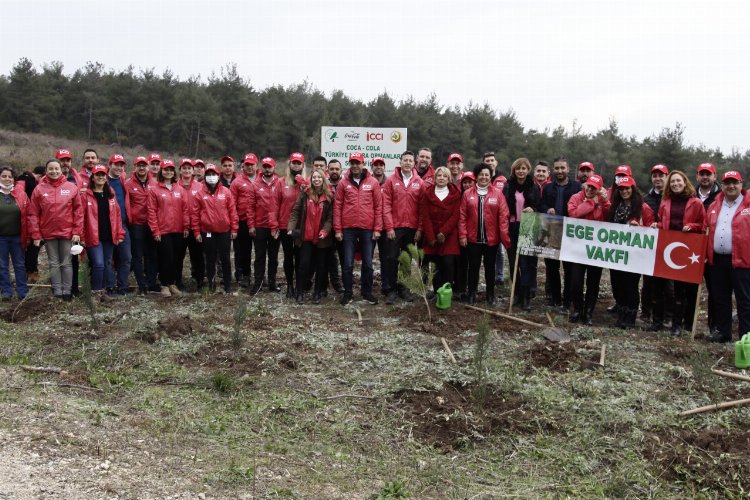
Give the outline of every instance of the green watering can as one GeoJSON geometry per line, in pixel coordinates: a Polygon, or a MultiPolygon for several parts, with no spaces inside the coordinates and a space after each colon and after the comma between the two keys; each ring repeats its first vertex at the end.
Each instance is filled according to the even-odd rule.
{"type": "MultiPolygon", "coordinates": [[[[437,309],[447,309],[451,307],[452,295],[452,288],[450,283],[446,283],[436,291],[437,298],[436,305],[437,309]]],[[[747,336],[750,337],[750,335],[747,336]]]]}
{"type": "Polygon", "coordinates": [[[741,369],[745,369],[750,367],[750,333],[746,333],[741,339],[741,340],[735,343],[735,364],[737,368],[741,369]]]}

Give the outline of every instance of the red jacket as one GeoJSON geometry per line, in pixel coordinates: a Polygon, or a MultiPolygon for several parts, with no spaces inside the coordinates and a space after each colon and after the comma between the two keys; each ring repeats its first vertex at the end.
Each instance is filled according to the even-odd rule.
{"type": "MultiPolygon", "coordinates": [[[[84,212],[84,226],[82,240],[82,244],[87,247],[95,247],[100,244],[98,216],[98,205],[96,197],[92,189],[88,189],[81,195],[84,212]]],[[[125,238],[125,232],[122,223],[121,212],[114,191],[110,190],[112,193],[112,198],[108,199],[112,243],[117,244],[125,238]]]]}
{"type": "Polygon", "coordinates": [[[53,182],[45,176],[36,187],[32,195],[28,218],[32,240],[71,239],[73,235],[81,236],[83,231],[83,210],[78,189],[74,184],[67,181],[63,175],[53,182]]]}
{"type": "Polygon", "coordinates": [[[246,221],[248,216],[248,207],[252,197],[254,197],[254,181],[250,180],[243,172],[237,176],[234,182],[231,183],[230,190],[234,199],[239,220],[246,221]]]}
{"type": "MultiPolygon", "coordinates": [[[[699,198],[692,196],[688,199],[683,216],[683,226],[687,226],[690,228],[689,232],[702,233],[705,228],[706,213],[703,205],[699,198]]],[[[661,229],[669,229],[670,221],[671,199],[662,199],[658,212],[659,218],[658,227],[661,229]]]]}
{"type": "Polygon", "coordinates": [[[276,194],[278,177],[274,175],[274,179],[271,184],[265,182],[262,175],[258,175],[254,185],[254,196],[251,195],[248,205],[247,218],[249,228],[267,228],[275,231],[279,229],[277,210],[277,196],[276,194]]]}
{"type": "Polygon", "coordinates": [[[124,184],[130,203],[128,213],[128,223],[133,224],[142,225],[147,224],[148,220],[148,207],[147,209],[149,191],[157,184],[151,177],[150,173],[147,173],[146,184],[145,189],[136,176],[134,171],[130,178],[126,180],[124,184]]]}
{"type": "MultiPolygon", "coordinates": [[[[490,185],[483,206],[483,216],[487,245],[492,246],[502,243],[506,248],[510,248],[509,219],[509,211],[502,191],[490,185]]],[[[467,238],[468,242],[476,243],[478,232],[478,211],[479,197],[476,184],[464,192],[461,203],[459,218],[459,238],[467,238]]]]}
{"type": "Polygon", "coordinates": [[[13,190],[10,191],[10,195],[15,201],[20,210],[21,234],[21,247],[25,249],[28,242],[29,233],[28,212],[29,214],[30,201],[23,188],[25,183],[16,183],[13,190]]]}
{"type": "Polygon", "coordinates": [[[276,182],[276,196],[277,218],[278,227],[283,229],[287,227],[292,209],[302,189],[302,185],[298,183],[290,187],[286,185],[286,178],[280,177],[276,182]]]}
{"type": "MultiPolygon", "coordinates": [[[[501,175],[497,175],[491,182],[493,186],[501,191],[503,191],[504,187],[507,182],[507,178],[505,176],[501,175]]],[[[506,203],[507,205],[507,200],[506,203]]]]}
{"type": "Polygon", "coordinates": [[[164,183],[158,182],[149,190],[148,209],[148,224],[154,237],[164,234],[177,233],[181,234],[189,229],[189,214],[188,196],[185,190],[177,183],[172,183],[172,190],[167,189],[164,183]]]}
{"type": "Polygon", "coordinates": [[[435,189],[431,186],[424,190],[419,203],[419,213],[423,215],[423,229],[424,253],[430,255],[458,255],[460,252],[458,236],[458,226],[461,201],[461,189],[452,184],[448,184],[449,194],[442,202],[435,194],[435,189]],[[436,242],[438,233],[445,235],[445,241],[442,245],[436,242]]]}
{"type": "Polygon", "coordinates": [[[235,201],[230,190],[219,183],[212,195],[205,185],[195,196],[191,211],[191,229],[197,238],[201,232],[208,233],[237,233],[239,224],[235,201]]]}
{"type": "Polygon", "coordinates": [[[609,198],[605,202],[595,203],[593,198],[588,200],[585,195],[585,189],[575,194],[569,199],[567,207],[569,216],[575,218],[599,221],[606,221],[608,211],[611,205],[609,198]]]}
{"type": "MultiPolygon", "coordinates": [[[[750,192],[743,189],[738,200],[740,204],[735,213],[731,221],[732,237],[732,266],[736,268],[750,268],[750,245],[747,244],[750,239],[750,192]]],[[[709,264],[713,264],[714,248],[714,241],[716,225],[725,196],[721,191],[709,207],[707,214],[706,221],[708,229],[708,234],[707,255],[709,264]]]]}
{"type": "Polygon", "coordinates": [[[406,228],[417,229],[419,225],[419,202],[422,191],[427,186],[427,182],[418,175],[414,169],[408,188],[404,184],[401,167],[395,167],[395,173],[388,177],[382,187],[383,215],[383,227],[386,231],[398,228],[406,228]]]}
{"type": "Polygon", "coordinates": [[[347,228],[356,228],[377,231],[382,231],[383,225],[383,212],[381,187],[378,182],[367,170],[363,169],[359,184],[352,181],[350,171],[341,179],[336,190],[334,200],[334,230],[337,234],[347,228]]]}
{"type": "Polygon", "coordinates": [[[416,167],[414,167],[413,172],[415,175],[421,178],[423,182],[429,185],[434,185],[435,175],[435,168],[430,164],[424,174],[425,175],[420,175],[416,167]]]}

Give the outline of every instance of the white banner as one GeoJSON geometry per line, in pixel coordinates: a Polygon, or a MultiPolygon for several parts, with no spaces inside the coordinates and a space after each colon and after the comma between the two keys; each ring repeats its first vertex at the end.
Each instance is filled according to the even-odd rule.
{"type": "Polygon", "coordinates": [[[345,170],[348,166],[348,160],[351,153],[356,152],[363,153],[367,168],[371,171],[371,162],[374,157],[381,157],[385,160],[386,168],[386,175],[393,173],[396,166],[398,166],[401,154],[407,149],[407,128],[334,127],[330,126],[323,126],[321,130],[321,154],[328,161],[335,159],[340,160],[345,170]]]}

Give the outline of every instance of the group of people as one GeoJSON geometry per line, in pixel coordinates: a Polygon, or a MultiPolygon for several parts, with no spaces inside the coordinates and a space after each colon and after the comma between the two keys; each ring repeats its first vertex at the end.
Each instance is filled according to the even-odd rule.
{"type": "MultiPolygon", "coordinates": [[[[610,189],[589,161],[578,164],[578,177],[571,178],[568,159],[558,157],[550,164],[519,158],[512,163],[508,177],[500,174],[494,152],[487,152],[473,170],[465,172],[462,155],[451,153],[445,166],[434,168],[430,149],[403,152],[394,173],[386,177],[384,158],[374,158],[368,171],[362,153],[351,153],[345,173],[339,161],[315,157],[308,168],[304,155],[295,151],[278,170],[274,158],[245,154],[238,170],[232,156],[222,156],[218,166],[186,158],[176,163],[156,153],[135,158],[128,177],[125,156],[113,153],[105,166],[93,149],[85,150],[81,169],[73,169],[71,152],[61,148],[46,165],[16,177],[9,166],[0,169],[0,290],[4,299],[12,296],[9,261],[13,262],[17,296],[22,299],[28,293],[26,263],[33,267],[41,244],[46,249],[53,295],[69,301],[78,291],[79,259],[85,255],[90,271],[91,289],[96,293],[127,295],[131,270],[140,294],[156,292],[167,298],[184,293],[183,262],[189,253],[191,276],[197,286],[231,293],[234,281],[255,295],[264,288],[277,293],[278,252],[282,248],[287,297],[304,304],[306,292],[312,290],[312,302],[318,304],[332,286],[344,306],[353,300],[354,262],[361,258],[361,299],[377,305],[373,289],[373,256],[377,247],[381,266],[381,290],[387,304],[414,300],[399,273],[399,256],[413,244],[423,252],[423,270],[434,269],[433,291],[449,283],[457,300],[476,304],[482,263],[486,287],[484,299],[490,307],[499,302],[496,285],[504,283],[504,248],[507,252],[510,270],[518,269],[513,284],[517,305],[528,311],[537,292],[537,257],[516,255],[522,213],[539,212],[628,225],[638,225],[709,234],[706,281],[708,287],[710,340],[725,341],[732,337],[732,291],[736,299],[741,332],[750,331],[750,249],[742,244],[750,202],[738,171],[725,172],[719,185],[714,165],[705,162],[697,167],[697,190],[684,172],[657,165],[651,169],[651,188],[644,195],[638,188],[628,165],[618,166],[610,189]]],[[[652,331],[662,330],[669,321],[674,335],[692,327],[697,285],[644,276],[624,271],[610,271],[618,327],[634,327],[639,306],[652,331]]],[[[545,259],[547,304],[569,314],[569,321],[591,324],[598,296],[602,268],[545,259]]]]}

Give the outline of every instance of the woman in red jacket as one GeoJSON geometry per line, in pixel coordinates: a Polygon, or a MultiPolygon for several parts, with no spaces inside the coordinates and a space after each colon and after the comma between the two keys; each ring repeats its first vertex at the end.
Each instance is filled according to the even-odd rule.
{"type": "Polygon", "coordinates": [[[206,169],[204,175],[205,186],[195,194],[191,214],[191,227],[196,241],[203,244],[208,284],[211,292],[216,290],[215,278],[217,259],[217,254],[221,262],[221,268],[223,276],[224,292],[231,293],[232,277],[230,255],[231,240],[236,239],[239,223],[238,216],[234,199],[229,188],[219,183],[219,172],[215,166],[209,165],[206,169]]]}
{"type": "Polygon", "coordinates": [[[294,272],[299,262],[299,247],[295,246],[294,238],[282,230],[287,227],[292,210],[304,186],[306,186],[304,156],[299,151],[291,154],[288,162],[285,176],[278,180],[276,189],[278,226],[282,231],[280,237],[284,255],[283,266],[287,285],[286,292],[286,298],[295,298],[294,272]]]}
{"type": "MultiPolygon", "coordinates": [[[[659,223],[652,223],[652,227],[687,232],[702,233],[705,226],[705,210],[703,204],[696,195],[695,189],[685,174],[678,170],[673,170],[667,176],[658,215],[659,223]]],[[[680,336],[683,328],[692,331],[698,285],[674,280],[673,315],[671,333],[675,337],[680,336]]],[[[654,318],[659,314],[663,315],[665,280],[658,280],[655,284],[654,318]]]]}
{"type": "Polygon", "coordinates": [[[89,180],[89,188],[81,196],[84,209],[84,225],[83,242],[92,266],[91,281],[91,289],[96,292],[101,291],[106,287],[107,294],[115,294],[115,277],[113,265],[113,257],[115,246],[120,244],[125,238],[125,233],[122,223],[120,208],[114,193],[107,181],[107,168],[103,165],[96,165],[92,170],[89,180]]]}
{"type": "Polygon", "coordinates": [[[448,168],[441,166],[436,169],[434,186],[428,185],[420,198],[418,211],[422,219],[424,244],[423,249],[424,253],[431,256],[436,265],[436,273],[433,280],[433,290],[437,291],[444,283],[453,283],[455,272],[456,258],[459,254],[458,229],[459,212],[461,201],[461,190],[451,182],[451,175],[448,168]]]}
{"type": "Polygon", "coordinates": [[[497,304],[494,292],[494,273],[498,246],[501,242],[507,250],[510,246],[509,223],[508,208],[502,190],[490,185],[492,172],[487,164],[480,164],[474,169],[477,184],[464,193],[460,206],[459,223],[459,241],[461,246],[467,247],[469,269],[468,270],[468,293],[467,302],[473,305],[476,301],[476,293],[478,285],[480,264],[484,261],[487,304],[491,306],[497,304]]]}
{"type": "Polygon", "coordinates": [[[27,213],[29,204],[29,200],[22,186],[15,187],[14,171],[9,167],[0,167],[0,291],[3,300],[9,300],[12,296],[13,291],[11,284],[9,269],[9,264],[12,259],[16,284],[16,291],[19,299],[23,300],[28,293],[27,278],[24,251],[26,247],[28,234],[27,213]]]}
{"type": "Polygon", "coordinates": [[[323,170],[319,169],[312,173],[310,181],[310,188],[300,193],[291,212],[287,226],[286,236],[292,238],[299,249],[299,257],[297,271],[296,300],[298,304],[304,303],[304,289],[310,275],[315,272],[314,292],[312,302],[319,305],[327,272],[328,253],[332,250],[333,238],[332,228],[333,214],[333,195],[330,193],[323,170]]]}
{"type": "MultiPolygon", "coordinates": [[[[571,299],[574,309],[569,318],[570,323],[581,321],[588,325],[592,325],[593,313],[598,297],[602,268],[578,263],[571,263],[571,299]],[[584,281],[586,286],[586,290],[584,298],[584,281]]],[[[601,177],[594,174],[587,179],[582,190],[571,197],[568,202],[568,216],[576,218],[599,221],[605,221],[611,205],[608,195],[607,190],[603,188],[603,181],[601,177]]]]}
{"type": "Polygon", "coordinates": [[[83,211],[78,188],[63,176],[60,163],[56,160],[49,160],[45,167],[45,175],[33,193],[30,206],[28,220],[34,246],[39,246],[44,239],[48,259],[53,295],[67,301],[72,300],[71,290],[73,279],[70,248],[75,243],[79,243],[83,227],[83,211]]]}
{"type": "Polygon", "coordinates": [[[149,191],[148,210],[148,223],[154,238],[157,243],[159,278],[161,285],[161,295],[166,297],[182,295],[176,284],[179,265],[177,257],[180,247],[184,245],[189,232],[189,209],[186,192],[175,179],[175,166],[173,160],[164,160],[157,175],[157,184],[149,191]]]}

